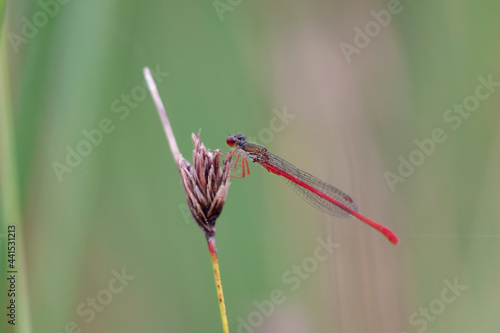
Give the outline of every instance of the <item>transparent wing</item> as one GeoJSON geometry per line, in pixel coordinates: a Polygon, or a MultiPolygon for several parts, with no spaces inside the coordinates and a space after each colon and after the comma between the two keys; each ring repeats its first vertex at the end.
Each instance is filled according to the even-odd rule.
{"type": "MultiPolygon", "coordinates": [[[[269,163],[278,167],[292,176],[315,188],[333,199],[358,212],[358,207],[352,198],[340,190],[304,171],[298,169],[290,163],[275,155],[269,153],[269,163]]],[[[350,217],[351,215],[336,205],[327,200],[287,179],[285,179],[288,185],[304,200],[314,207],[333,216],[340,217],[350,217]]]]}

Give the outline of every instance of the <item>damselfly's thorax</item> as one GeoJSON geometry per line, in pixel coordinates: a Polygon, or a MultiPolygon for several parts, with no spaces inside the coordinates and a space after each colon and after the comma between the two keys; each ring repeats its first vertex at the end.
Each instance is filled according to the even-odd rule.
{"type": "Polygon", "coordinates": [[[244,142],[243,144],[239,146],[239,147],[242,152],[244,156],[244,157],[249,158],[254,162],[261,163],[268,162],[269,160],[269,154],[266,148],[252,143],[244,142]]]}

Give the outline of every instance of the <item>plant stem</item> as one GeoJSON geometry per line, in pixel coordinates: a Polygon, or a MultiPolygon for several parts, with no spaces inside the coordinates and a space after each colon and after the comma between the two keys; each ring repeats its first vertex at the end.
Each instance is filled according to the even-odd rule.
{"type": "Polygon", "coordinates": [[[209,248],[215,281],[217,292],[219,304],[221,315],[222,324],[224,333],[229,333],[228,323],[223,293],[221,280],[220,275],[220,271],[218,262],[217,253],[214,236],[208,234],[206,235],[207,243],[209,248]]]}
{"type": "Polygon", "coordinates": [[[165,108],[156,86],[154,79],[148,67],[144,67],[143,72],[146,81],[159,115],[163,125],[166,136],[176,163],[180,160],[181,156],[175,138],[174,134],[167,116],[165,108]]]}
{"type": "MultiPolygon", "coordinates": [[[[177,145],[174,134],[167,116],[165,108],[158,91],[152,75],[148,67],[143,68],[144,76],[163,125],[164,130],[172,152],[174,158],[179,168],[180,168],[179,162],[182,158],[177,145]]],[[[214,236],[209,230],[204,230],[209,248],[214,275],[220,309],[223,329],[223,333],[229,333],[228,323],[226,313],[219,268],[214,236]]]]}

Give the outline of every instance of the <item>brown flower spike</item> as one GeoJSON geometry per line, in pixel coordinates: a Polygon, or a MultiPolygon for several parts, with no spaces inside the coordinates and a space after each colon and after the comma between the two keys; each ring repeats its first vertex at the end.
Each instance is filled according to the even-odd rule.
{"type": "MultiPolygon", "coordinates": [[[[178,161],[178,165],[188,204],[193,217],[202,230],[209,236],[214,236],[216,220],[221,213],[224,205],[230,184],[229,179],[229,175],[230,171],[228,167],[221,168],[220,159],[220,151],[216,149],[213,153],[207,151],[204,145],[200,140],[200,134],[192,134],[194,147],[193,154],[193,165],[181,157],[178,161]]],[[[231,159],[224,159],[223,166],[230,166],[231,159]]]]}

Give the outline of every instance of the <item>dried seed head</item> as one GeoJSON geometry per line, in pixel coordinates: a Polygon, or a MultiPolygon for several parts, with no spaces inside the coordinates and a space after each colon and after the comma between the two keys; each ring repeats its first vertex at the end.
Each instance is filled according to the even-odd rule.
{"type": "MultiPolygon", "coordinates": [[[[230,170],[227,167],[221,168],[220,159],[220,151],[208,152],[202,142],[201,143],[199,134],[192,134],[194,147],[193,154],[193,165],[181,157],[178,161],[178,165],[189,208],[195,220],[203,231],[209,236],[215,235],[215,226],[216,220],[222,211],[230,184],[229,179],[230,170]]],[[[231,158],[224,160],[223,165],[230,166],[231,158]]]]}

